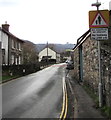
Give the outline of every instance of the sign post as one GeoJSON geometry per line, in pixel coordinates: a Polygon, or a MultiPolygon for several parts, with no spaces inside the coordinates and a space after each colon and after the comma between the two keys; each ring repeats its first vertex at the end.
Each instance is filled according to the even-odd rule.
{"type": "Polygon", "coordinates": [[[103,84],[101,76],[102,76],[101,73],[102,73],[101,68],[101,48],[100,50],[101,46],[101,40],[108,40],[108,35],[109,19],[109,11],[107,10],[99,10],[99,6],[102,4],[98,2],[98,0],[97,1],[97,2],[93,4],[92,5],[92,6],[96,6],[97,8],[97,10],[95,11],[90,11],[89,14],[89,26],[91,30],[91,39],[93,40],[97,40],[98,42],[98,52],[99,68],[99,84],[98,86],[99,90],[98,88],[99,96],[99,107],[102,107],[103,105],[103,84]]]}

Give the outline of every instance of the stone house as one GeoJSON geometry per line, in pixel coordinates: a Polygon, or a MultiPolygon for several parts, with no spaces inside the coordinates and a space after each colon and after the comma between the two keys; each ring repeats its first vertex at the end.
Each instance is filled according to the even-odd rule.
{"type": "Polygon", "coordinates": [[[9,24],[5,23],[7,24],[2,24],[2,28],[1,26],[0,31],[1,44],[2,54],[2,64],[5,65],[11,65],[13,64],[18,65],[23,64],[23,49],[22,44],[23,46],[24,41],[20,39],[11,33],[9,31],[9,24]]]}
{"type": "Polygon", "coordinates": [[[60,63],[60,54],[58,53],[54,50],[53,51],[50,47],[46,47],[41,51],[39,53],[39,61],[43,60],[44,59],[48,59],[51,60],[52,59],[56,61],[56,63],[60,63]],[[49,58],[47,58],[47,57],[48,57],[49,58]]]}
{"type": "MultiPolygon", "coordinates": [[[[73,48],[74,52],[74,76],[77,81],[78,79],[78,82],[82,82],[85,85],[89,86],[96,95],[98,95],[99,76],[99,67],[98,50],[98,41],[94,40],[91,40],[91,37],[90,30],[89,30],[81,36],[77,41],[77,43],[75,47],[73,48]]],[[[101,70],[102,88],[103,96],[104,100],[104,104],[111,107],[111,10],[110,13],[110,19],[109,36],[109,40],[104,41],[100,41],[101,47],[100,45],[100,49],[101,57],[100,55],[101,61],[101,70]]]]}

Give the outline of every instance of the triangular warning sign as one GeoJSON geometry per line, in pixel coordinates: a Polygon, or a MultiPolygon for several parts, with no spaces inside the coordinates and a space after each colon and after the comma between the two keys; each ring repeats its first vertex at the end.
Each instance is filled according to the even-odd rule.
{"type": "Polygon", "coordinates": [[[97,13],[93,21],[92,22],[91,27],[108,27],[108,25],[103,16],[99,13],[97,13]]]}

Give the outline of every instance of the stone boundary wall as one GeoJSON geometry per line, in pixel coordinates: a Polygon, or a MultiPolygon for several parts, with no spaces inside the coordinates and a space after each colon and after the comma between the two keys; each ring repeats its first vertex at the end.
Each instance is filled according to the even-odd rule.
{"type": "Polygon", "coordinates": [[[79,48],[77,48],[74,52],[74,75],[75,79],[79,82],[79,56],[78,58],[79,54],[79,48]]]}
{"type": "Polygon", "coordinates": [[[90,40],[90,36],[83,44],[82,47],[83,45],[83,80],[85,83],[85,84],[89,85],[92,90],[97,94],[98,90],[98,84],[99,74],[98,69],[99,69],[98,54],[98,46],[97,41],[93,40],[90,40]]]}

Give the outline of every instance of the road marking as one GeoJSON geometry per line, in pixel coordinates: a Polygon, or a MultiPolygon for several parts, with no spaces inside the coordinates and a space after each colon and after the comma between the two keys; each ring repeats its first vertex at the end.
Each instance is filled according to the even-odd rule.
{"type": "Polygon", "coordinates": [[[63,98],[62,111],[60,116],[60,120],[62,117],[64,112],[65,106],[65,88],[64,87],[65,83],[65,79],[64,75],[62,80],[63,86],[63,98]]]}
{"type": "Polygon", "coordinates": [[[63,120],[66,118],[67,113],[68,101],[67,92],[66,90],[66,95],[65,93],[66,98],[65,111],[63,119],[64,118],[63,120]]]}
{"type": "Polygon", "coordinates": [[[62,78],[63,86],[63,99],[62,110],[60,116],[60,120],[64,120],[66,117],[67,113],[68,101],[67,92],[65,78],[65,72],[63,72],[63,80],[62,78]]]}

